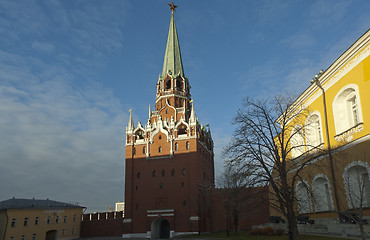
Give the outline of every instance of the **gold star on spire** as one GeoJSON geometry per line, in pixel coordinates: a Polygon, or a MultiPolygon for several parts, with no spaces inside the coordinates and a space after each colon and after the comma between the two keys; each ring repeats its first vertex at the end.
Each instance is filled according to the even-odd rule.
{"type": "Polygon", "coordinates": [[[175,8],[179,7],[177,6],[175,6],[173,2],[171,4],[167,4],[170,6],[170,10],[172,10],[172,12],[176,12],[175,8]]]}

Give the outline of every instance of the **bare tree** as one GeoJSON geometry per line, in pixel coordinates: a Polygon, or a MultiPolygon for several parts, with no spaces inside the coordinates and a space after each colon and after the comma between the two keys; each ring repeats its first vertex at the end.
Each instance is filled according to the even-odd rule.
{"type": "Polygon", "coordinates": [[[270,185],[270,205],[282,213],[288,221],[289,227],[289,239],[298,239],[298,232],[295,205],[296,198],[294,189],[297,182],[303,169],[311,162],[311,158],[304,154],[305,144],[302,140],[305,120],[308,114],[308,110],[296,105],[292,105],[295,100],[287,96],[279,96],[272,99],[261,100],[257,100],[249,98],[244,99],[242,107],[237,113],[233,123],[236,127],[232,141],[226,150],[232,162],[245,169],[253,169],[253,174],[259,179],[261,184],[266,183],[270,185]],[[292,160],[292,154],[297,157],[292,160]],[[301,157],[297,156],[303,154],[301,157]]]}
{"type": "Polygon", "coordinates": [[[364,215],[364,208],[370,207],[370,190],[369,175],[367,169],[359,162],[357,162],[345,171],[343,175],[344,181],[345,190],[348,204],[348,208],[344,213],[345,218],[349,221],[358,225],[360,231],[361,237],[364,240],[366,239],[366,234],[364,230],[364,225],[366,221],[363,219],[364,215]]]}

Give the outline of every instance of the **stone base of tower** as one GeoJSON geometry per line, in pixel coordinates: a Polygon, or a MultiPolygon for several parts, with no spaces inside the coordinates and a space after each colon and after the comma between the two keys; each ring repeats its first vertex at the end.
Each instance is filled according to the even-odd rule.
{"type": "Polygon", "coordinates": [[[139,226],[134,222],[130,219],[124,219],[124,232],[122,236],[124,238],[147,238],[156,239],[171,238],[179,235],[190,234],[197,234],[199,231],[199,216],[194,216],[189,219],[183,219],[182,222],[180,218],[175,221],[175,211],[172,209],[156,209],[154,210],[147,210],[146,222],[146,226],[139,226]],[[174,225],[176,221],[178,226],[174,225]]]}

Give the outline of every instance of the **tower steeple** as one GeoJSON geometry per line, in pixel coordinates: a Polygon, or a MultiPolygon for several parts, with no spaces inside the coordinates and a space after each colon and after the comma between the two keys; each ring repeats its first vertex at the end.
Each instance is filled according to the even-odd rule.
{"type": "Polygon", "coordinates": [[[130,112],[129,122],[127,127],[127,131],[133,131],[135,129],[133,121],[131,109],[130,109],[129,113],[130,112]]]}
{"type": "Polygon", "coordinates": [[[162,77],[164,77],[169,73],[176,75],[180,74],[180,76],[184,77],[184,72],[183,68],[181,55],[179,42],[174,17],[174,11],[172,11],[168,36],[166,49],[162,73],[162,77]]]}

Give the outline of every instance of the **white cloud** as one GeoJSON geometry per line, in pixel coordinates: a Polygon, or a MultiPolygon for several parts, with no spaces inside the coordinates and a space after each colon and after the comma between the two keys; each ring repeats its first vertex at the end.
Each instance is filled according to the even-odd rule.
{"type": "Polygon", "coordinates": [[[349,6],[352,2],[351,0],[337,0],[333,1],[323,0],[319,0],[314,2],[311,6],[309,15],[310,19],[309,20],[313,25],[314,26],[320,28],[326,27],[332,24],[340,21],[340,19],[344,17],[346,13],[349,6]]]}
{"type": "Polygon", "coordinates": [[[259,5],[258,12],[257,11],[258,20],[259,24],[263,25],[268,24],[277,24],[275,23],[285,17],[287,15],[285,14],[289,9],[289,3],[286,1],[278,0],[272,1],[266,0],[262,0],[264,1],[258,1],[259,5]]]}
{"type": "MultiPolygon", "coordinates": [[[[67,82],[57,79],[52,80],[36,83],[31,86],[25,81],[22,88],[1,81],[0,88],[0,131],[2,135],[0,142],[1,159],[3,166],[0,171],[0,190],[3,194],[2,197],[48,197],[59,200],[70,201],[79,201],[90,208],[89,195],[93,193],[100,195],[99,200],[101,204],[123,199],[123,129],[128,116],[121,112],[121,105],[109,92],[97,87],[88,89],[74,89],[67,82]],[[105,196],[112,196],[107,200],[105,196]]],[[[12,75],[18,75],[14,71],[12,75]]]]}
{"type": "Polygon", "coordinates": [[[312,36],[312,34],[307,31],[302,31],[291,35],[285,39],[280,42],[283,44],[285,44],[289,46],[294,49],[306,48],[311,46],[315,44],[316,43],[316,39],[312,36]]]}
{"type": "Polygon", "coordinates": [[[121,30],[128,2],[116,1],[105,7],[103,3],[91,4],[82,2],[78,9],[74,9],[70,2],[49,1],[45,4],[33,1],[1,1],[0,6],[1,19],[0,24],[0,35],[12,38],[0,37],[0,129],[0,147],[2,167],[0,171],[0,189],[2,200],[13,197],[36,198],[48,198],[68,202],[77,202],[88,207],[88,211],[99,210],[106,210],[116,201],[123,200],[124,170],[124,130],[128,117],[127,113],[122,113],[122,105],[110,89],[106,89],[98,83],[96,77],[101,67],[105,65],[109,54],[122,48],[122,35],[121,30]]]}
{"type": "Polygon", "coordinates": [[[46,53],[52,53],[54,50],[55,49],[53,45],[49,43],[43,43],[43,42],[35,41],[32,43],[32,47],[37,50],[39,50],[46,53]]]}
{"type": "MultiPolygon", "coordinates": [[[[101,204],[123,199],[123,131],[128,115],[121,112],[122,107],[112,94],[98,86],[88,88],[75,89],[66,81],[61,80],[57,77],[47,81],[27,83],[27,78],[20,87],[16,82],[6,82],[0,76],[0,116],[0,131],[2,135],[0,142],[1,159],[3,166],[0,171],[0,190],[3,194],[2,197],[47,197],[67,201],[78,201],[90,207],[89,196],[93,192],[101,196],[99,200],[101,204]],[[117,199],[107,199],[103,196],[110,196],[117,199]]],[[[20,71],[16,72],[8,69],[10,74],[21,79],[25,74],[20,71]]]]}

